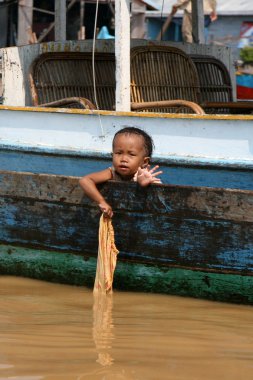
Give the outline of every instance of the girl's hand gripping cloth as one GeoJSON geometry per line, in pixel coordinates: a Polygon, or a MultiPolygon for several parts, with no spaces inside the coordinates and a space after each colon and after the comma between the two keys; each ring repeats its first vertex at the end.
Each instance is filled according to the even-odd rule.
{"type": "Polygon", "coordinates": [[[114,231],[111,218],[107,218],[102,214],[100,219],[99,228],[99,242],[97,264],[96,275],[93,292],[99,292],[108,293],[112,292],[113,278],[117,260],[117,255],[119,252],[115,245],[114,235],[114,231]]]}

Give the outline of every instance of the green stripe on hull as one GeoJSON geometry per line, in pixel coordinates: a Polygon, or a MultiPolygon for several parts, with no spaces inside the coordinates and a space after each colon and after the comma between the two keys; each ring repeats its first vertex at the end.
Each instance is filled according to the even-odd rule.
{"type": "MultiPolygon", "coordinates": [[[[173,295],[188,296],[218,301],[247,304],[253,304],[253,276],[246,276],[231,274],[225,274],[211,273],[175,268],[152,266],[144,264],[130,263],[122,262],[118,261],[114,279],[114,288],[118,290],[160,293],[173,295]]],[[[80,255],[41,250],[12,246],[0,245],[0,274],[28,277],[53,282],[82,286],[93,287],[96,269],[96,258],[87,258],[80,255]]]]}

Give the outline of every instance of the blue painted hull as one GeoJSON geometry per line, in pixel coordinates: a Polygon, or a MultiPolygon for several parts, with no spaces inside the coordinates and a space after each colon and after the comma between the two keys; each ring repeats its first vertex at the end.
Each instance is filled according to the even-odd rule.
{"type": "MultiPolygon", "coordinates": [[[[122,258],[168,265],[215,270],[253,273],[253,191],[222,189],[213,189],[205,187],[176,186],[170,185],[156,185],[146,188],[141,188],[135,183],[110,182],[101,186],[101,191],[112,206],[115,214],[113,218],[117,245],[121,252],[122,258]]],[[[3,242],[78,252],[97,255],[97,233],[100,214],[98,207],[83,195],[76,177],[8,172],[0,172],[0,210],[1,220],[0,240],[3,242]]]]}
{"type": "MultiPolygon", "coordinates": [[[[12,171],[51,174],[70,176],[82,176],[91,172],[102,170],[111,165],[111,161],[109,157],[93,158],[71,154],[59,154],[27,151],[7,149],[0,149],[0,169],[12,171]]],[[[242,169],[236,168],[210,167],[206,167],[202,165],[176,165],[172,163],[169,165],[160,165],[163,172],[162,179],[165,184],[193,186],[205,186],[215,188],[229,188],[245,190],[249,190],[253,189],[253,169],[249,168],[242,169]]]]}
{"type": "MultiPolygon", "coordinates": [[[[224,301],[253,304],[253,171],[196,166],[192,167],[168,165],[162,167],[164,185],[155,185],[144,189],[133,183],[110,182],[101,186],[101,191],[113,207],[116,244],[120,252],[115,281],[115,288],[127,290],[148,291],[191,296],[224,301]]],[[[98,226],[100,214],[98,208],[83,195],[78,183],[78,177],[92,171],[102,169],[110,165],[109,158],[94,159],[72,155],[36,153],[3,149],[0,153],[1,170],[0,177],[0,273],[26,276],[64,283],[92,286],[95,274],[98,239],[98,226]]]]}

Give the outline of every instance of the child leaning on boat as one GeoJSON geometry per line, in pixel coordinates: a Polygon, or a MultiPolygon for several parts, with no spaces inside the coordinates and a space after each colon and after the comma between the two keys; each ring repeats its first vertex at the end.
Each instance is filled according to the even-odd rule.
{"type": "Polygon", "coordinates": [[[89,174],[80,179],[80,185],[88,197],[97,203],[104,215],[111,218],[113,215],[112,207],[107,202],[97,188],[98,184],[111,180],[128,181],[136,181],[139,185],[144,187],[154,183],[161,183],[161,180],[157,177],[163,172],[158,170],[159,166],[157,165],[152,168],[149,165],[154,146],[152,138],[144,131],[135,127],[127,127],[118,131],[113,138],[112,147],[112,162],[113,166],[101,171],[89,174]]]}

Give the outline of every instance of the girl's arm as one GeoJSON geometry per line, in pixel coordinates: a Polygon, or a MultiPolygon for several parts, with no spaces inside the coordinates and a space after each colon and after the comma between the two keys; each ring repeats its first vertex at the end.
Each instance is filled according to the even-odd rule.
{"type": "Polygon", "coordinates": [[[113,216],[113,212],[111,206],[106,202],[104,198],[100,192],[97,188],[97,184],[104,183],[102,182],[106,182],[111,179],[112,179],[112,175],[111,168],[110,170],[109,168],[102,171],[89,174],[81,178],[79,182],[82,188],[85,193],[89,198],[97,203],[100,209],[105,215],[106,216],[111,217],[113,216]]]}

